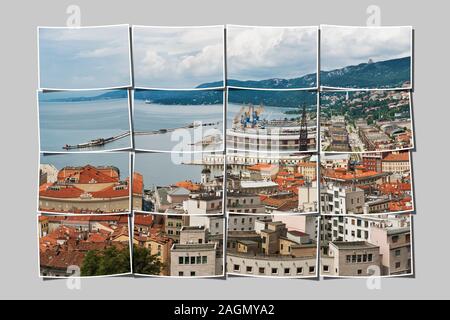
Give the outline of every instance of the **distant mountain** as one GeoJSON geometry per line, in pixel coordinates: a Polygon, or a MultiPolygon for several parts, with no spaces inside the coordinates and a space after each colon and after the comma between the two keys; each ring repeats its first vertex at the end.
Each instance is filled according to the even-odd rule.
{"type": "Polygon", "coordinates": [[[269,91],[255,90],[233,89],[229,89],[229,102],[237,104],[246,104],[251,103],[255,105],[263,104],[267,106],[286,107],[298,107],[304,105],[308,106],[317,104],[317,97],[316,92],[304,91],[269,91]]]}
{"type": "Polygon", "coordinates": [[[364,63],[330,71],[321,71],[320,76],[321,86],[348,88],[387,88],[402,87],[403,83],[410,80],[411,68],[411,57],[406,57],[404,58],[394,59],[385,61],[364,63]]]}
{"type": "Polygon", "coordinates": [[[175,91],[153,90],[136,90],[135,95],[135,99],[142,100],[148,100],[155,104],[176,105],[186,105],[219,104],[223,104],[223,94],[222,90],[212,90],[190,91],[175,91]]]}
{"type": "MultiPolygon", "coordinates": [[[[244,81],[231,79],[227,80],[227,85],[229,86],[249,88],[274,89],[284,89],[307,88],[315,88],[317,85],[316,73],[312,73],[298,78],[288,79],[283,79],[277,78],[262,80],[248,80],[244,81]]],[[[219,82],[206,83],[198,86],[198,88],[208,88],[221,86],[223,82],[219,82]]]]}
{"type": "MultiPolygon", "coordinates": [[[[383,88],[390,87],[401,87],[403,83],[410,80],[410,69],[411,57],[376,62],[364,63],[330,71],[324,71],[320,72],[322,86],[337,87],[383,88]]],[[[296,107],[303,104],[311,105],[316,103],[315,93],[306,91],[265,91],[230,89],[230,102],[237,104],[248,103],[285,107],[296,107]]],[[[134,97],[139,100],[148,100],[155,104],[180,105],[190,104],[194,105],[222,103],[222,90],[197,90],[175,91],[153,90],[137,90],[134,97]]],[[[248,88],[277,89],[310,88],[316,86],[316,74],[312,73],[298,78],[288,79],[275,79],[242,81],[231,79],[226,82],[228,86],[248,88]]],[[[126,90],[112,90],[99,96],[87,97],[75,97],[49,100],[55,102],[91,101],[105,99],[117,99],[126,97],[126,90]]],[[[201,84],[197,88],[204,89],[223,86],[222,81],[201,84]]]]}

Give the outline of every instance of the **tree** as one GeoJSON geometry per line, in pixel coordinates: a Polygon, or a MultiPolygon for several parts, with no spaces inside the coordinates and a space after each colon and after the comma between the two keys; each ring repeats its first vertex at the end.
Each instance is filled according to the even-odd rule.
{"type": "Polygon", "coordinates": [[[111,246],[103,250],[96,250],[88,251],[83,261],[81,268],[81,276],[95,276],[119,274],[128,273],[130,272],[130,258],[129,247],[127,246],[120,250],[113,246],[111,246]]]}
{"type": "Polygon", "coordinates": [[[97,251],[88,251],[84,258],[81,268],[81,276],[88,276],[97,275],[97,271],[100,263],[100,259],[96,252],[97,251]]]}
{"type": "Polygon", "coordinates": [[[147,248],[134,246],[133,251],[133,271],[136,273],[142,274],[159,275],[165,266],[160,260],[157,255],[152,255],[150,251],[147,248]]]}

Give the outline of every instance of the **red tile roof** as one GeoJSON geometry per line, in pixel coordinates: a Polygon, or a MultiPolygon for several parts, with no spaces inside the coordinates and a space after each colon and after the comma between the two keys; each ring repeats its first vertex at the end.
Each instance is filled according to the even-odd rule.
{"type": "Polygon", "coordinates": [[[409,163],[409,152],[402,152],[398,153],[390,153],[385,157],[384,157],[382,161],[387,162],[391,162],[408,161],[409,163]]]}
{"type": "Polygon", "coordinates": [[[108,238],[108,236],[106,236],[100,233],[91,233],[88,238],[87,240],[88,242],[99,243],[104,243],[108,238]]]}
{"type": "Polygon", "coordinates": [[[252,166],[248,167],[248,170],[253,171],[270,171],[278,168],[278,166],[273,164],[261,163],[259,163],[252,166]]]}
{"type": "Polygon", "coordinates": [[[67,167],[62,169],[58,173],[58,181],[62,182],[66,180],[71,178],[75,178],[79,184],[87,184],[93,181],[97,183],[109,183],[118,182],[119,178],[116,171],[111,168],[102,168],[100,169],[90,165],[86,165],[86,166],[78,168],[67,167]]]}
{"type": "Polygon", "coordinates": [[[197,191],[201,189],[201,185],[196,183],[194,183],[191,181],[181,181],[174,184],[178,187],[184,188],[190,191],[197,191]]]}
{"type": "Polygon", "coordinates": [[[141,225],[151,227],[151,226],[153,223],[153,218],[151,215],[141,214],[135,214],[134,219],[134,225],[141,225]]]}
{"type": "Polygon", "coordinates": [[[277,209],[277,210],[286,211],[294,209],[298,207],[298,199],[296,196],[294,197],[280,199],[271,197],[262,197],[261,200],[264,205],[273,207],[277,209]]]}
{"type": "Polygon", "coordinates": [[[79,198],[84,192],[84,191],[74,186],[69,185],[69,186],[50,187],[48,188],[40,188],[39,194],[41,197],[58,198],[79,198]]]}

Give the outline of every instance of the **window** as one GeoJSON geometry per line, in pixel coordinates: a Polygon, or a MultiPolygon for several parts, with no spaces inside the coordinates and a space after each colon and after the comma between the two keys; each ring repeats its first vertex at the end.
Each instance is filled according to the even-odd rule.
{"type": "Polygon", "coordinates": [[[261,274],[265,274],[265,268],[264,267],[260,267],[259,269],[259,273],[261,274]]]}
{"type": "Polygon", "coordinates": [[[202,256],[202,264],[207,264],[207,256],[202,256]]]}
{"type": "Polygon", "coordinates": [[[297,274],[303,274],[303,268],[301,267],[297,267],[297,271],[296,269],[297,274]]]}
{"type": "Polygon", "coordinates": [[[395,264],[395,268],[398,269],[401,267],[401,263],[400,262],[396,262],[395,264]]]}
{"type": "Polygon", "coordinates": [[[272,274],[277,274],[278,273],[278,269],[276,268],[272,268],[271,271],[272,274]]]}
{"type": "Polygon", "coordinates": [[[373,260],[373,254],[368,254],[368,262],[372,262],[373,260]]]}
{"type": "Polygon", "coordinates": [[[392,236],[392,241],[393,243],[397,243],[399,239],[399,237],[397,236],[392,236]]]}
{"type": "Polygon", "coordinates": [[[195,271],[191,271],[190,274],[192,277],[195,276],[196,276],[196,272],[195,271]]]}
{"type": "Polygon", "coordinates": [[[316,267],[313,266],[309,267],[309,273],[315,273],[315,268],[316,267]]]}
{"type": "Polygon", "coordinates": [[[362,270],[360,269],[358,269],[357,272],[358,275],[361,275],[362,274],[362,270]]]}
{"type": "Polygon", "coordinates": [[[198,243],[201,244],[203,243],[201,242],[203,242],[201,238],[199,240],[198,238],[198,243]]]}
{"type": "Polygon", "coordinates": [[[240,265],[236,265],[236,263],[233,268],[234,271],[240,271],[240,265]]]}
{"type": "Polygon", "coordinates": [[[284,274],[290,274],[290,268],[284,268],[284,274]]]}
{"type": "Polygon", "coordinates": [[[184,260],[183,257],[179,257],[179,264],[184,264],[184,260]]]}
{"type": "Polygon", "coordinates": [[[246,268],[246,272],[249,273],[253,272],[252,271],[252,267],[251,266],[247,266],[246,268]]]}
{"type": "Polygon", "coordinates": [[[189,264],[189,257],[184,257],[184,264],[189,264]]]}
{"type": "Polygon", "coordinates": [[[395,253],[396,258],[397,257],[401,255],[401,250],[396,250],[395,253]]]}
{"type": "Polygon", "coordinates": [[[198,256],[196,258],[196,264],[201,264],[201,258],[202,257],[198,256]]]}
{"type": "Polygon", "coordinates": [[[184,272],[181,271],[177,274],[180,276],[184,276],[184,272]]]}
{"type": "Polygon", "coordinates": [[[190,257],[190,264],[195,264],[195,257],[190,257]]]}
{"type": "Polygon", "coordinates": [[[352,257],[349,255],[346,256],[346,261],[347,263],[351,263],[352,257]]]}

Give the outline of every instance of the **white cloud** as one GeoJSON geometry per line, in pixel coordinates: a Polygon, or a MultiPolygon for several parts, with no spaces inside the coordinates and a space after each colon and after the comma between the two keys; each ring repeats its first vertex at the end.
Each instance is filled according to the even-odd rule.
{"type": "Polygon", "coordinates": [[[192,88],[202,83],[223,80],[223,26],[213,27],[164,28],[160,27],[135,27],[133,35],[134,42],[133,47],[136,77],[136,86],[150,87],[192,88]]]}
{"type": "Polygon", "coordinates": [[[110,47],[96,48],[92,50],[88,50],[82,51],[79,52],[76,57],[79,58],[102,58],[124,53],[128,52],[127,51],[126,45],[121,47],[110,47]]]}
{"type": "Polygon", "coordinates": [[[351,65],[355,65],[366,62],[370,59],[377,61],[381,61],[404,57],[411,56],[411,27],[367,28],[339,27],[323,26],[321,34],[322,45],[321,50],[321,65],[323,70],[330,70],[351,65]]]}
{"type": "Polygon", "coordinates": [[[180,62],[180,72],[190,73],[197,76],[207,76],[213,74],[220,74],[223,69],[223,47],[220,43],[216,45],[213,45],[204,47],[201,51],[193,55],[189,55],[183,58],[180,62]]]}
{"type": "Polygon", "coordinates": [[[229,26],[227,30],[227,52],[229,77],[233,79],[246,80],[252,80],[272,78],[292,78],[315,72],[317,65],[317,27],[295,27],[279,28],[257,27],[247,27],[229,26]]]}

